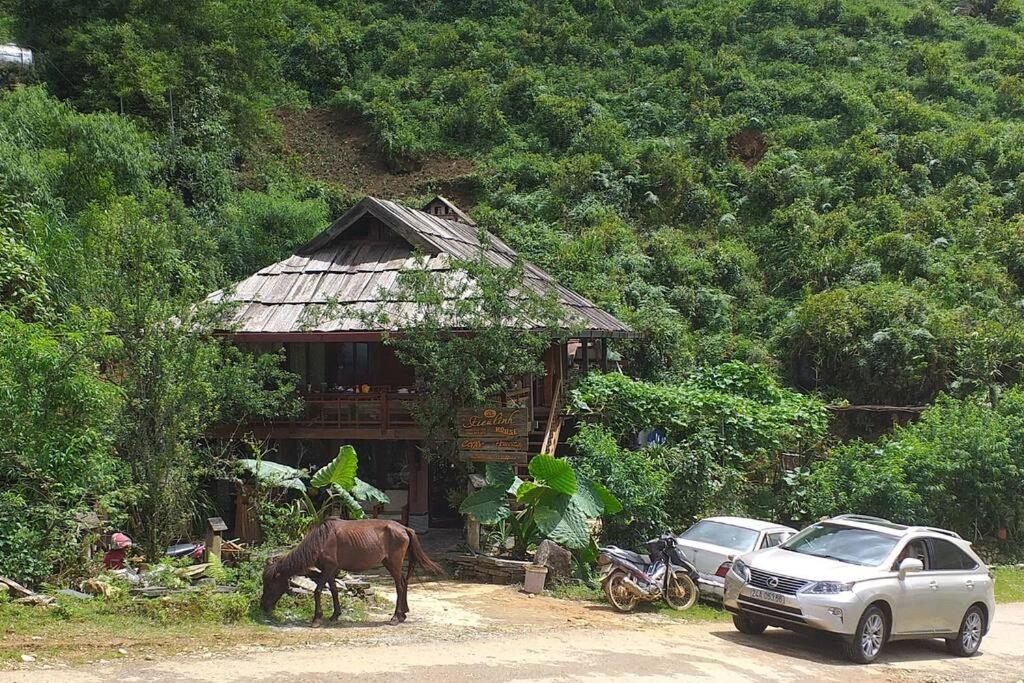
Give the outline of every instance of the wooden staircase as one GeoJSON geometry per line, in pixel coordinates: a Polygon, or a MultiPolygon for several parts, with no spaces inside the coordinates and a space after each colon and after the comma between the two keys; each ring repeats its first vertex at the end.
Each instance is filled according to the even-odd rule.
{"type": "Polygon", "coordinates": [[[540,444],[539,453],[554,455],[556,449],[558,444],[565,417],[563,409],[562,386],[562,380],[558,379],[553,394],[552,405],[550,406],[543,438],[540,444]]]}

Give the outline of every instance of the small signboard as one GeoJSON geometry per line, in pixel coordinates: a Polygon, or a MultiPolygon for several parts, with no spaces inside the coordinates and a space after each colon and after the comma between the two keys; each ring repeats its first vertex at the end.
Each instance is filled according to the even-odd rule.
{"type": "Polygon", "coordinates": [[[526,452],[503,452],[499,451],[485,452],[462,451],[460,454],[462,460],[466,462],[496,462],[525,465],[528,461],[528,456],[526,452]]]}
{"type": "Polygon", "coordinates": [[[513,462],[525,462],[528,448],[528,436],[530,428],[529,410],[525,407],[514,407],[495,405],[488,405],[483,407],[463,409],[458,412],[459,432],[459,451],[462,459],[468,461],[513,462]]]}

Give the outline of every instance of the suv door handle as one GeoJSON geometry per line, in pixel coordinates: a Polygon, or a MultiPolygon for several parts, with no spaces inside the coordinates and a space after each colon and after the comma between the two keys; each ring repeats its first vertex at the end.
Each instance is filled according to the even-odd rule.
{"type": "Polygon", "coordinates": [[[933,590],[938,590],[938,586],[937,581],[933,580],[929,583],[929,587],[933,590]]]}
{"type": "Polygon", "coordinates": [[[973,590],[974,586],[974,584],[973,580],[969,579],[966,582],[966,588],[969,590],[973,590]]]}

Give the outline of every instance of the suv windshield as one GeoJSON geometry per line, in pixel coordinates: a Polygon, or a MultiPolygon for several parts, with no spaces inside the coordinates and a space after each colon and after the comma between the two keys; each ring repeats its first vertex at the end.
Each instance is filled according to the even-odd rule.
{"type": "Polygon", "coordinates": [[[704,520],[698,522],[680,535],[682,539],[707,543],[725,547],[734,550],[746,552],[754,548],[759,532],[754,530],[714,521],[704,520]]]}
{"type": "Polygon", "coordinates": [[[866,566],[878,566],[891,553],[899,539],[890,535],[871,530],[828,523],[820,523],[809,527],[784,543],[781,547],[794,552],[833,559],[847,563],[866,566]]]}

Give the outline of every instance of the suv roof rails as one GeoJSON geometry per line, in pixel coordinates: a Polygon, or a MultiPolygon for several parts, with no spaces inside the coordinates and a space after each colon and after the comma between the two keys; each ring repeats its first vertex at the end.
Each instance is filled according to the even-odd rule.
{"type": "Polygon", "coordinates": [[[883,518],[868,515],[848,514],[842,514],[830,519],[850,521],[874,524],[897,530],[902,530],[914,532],[928,532],[935,533],[958,539],[963,539],[960,535],[953,531],[930,526],[919,525],[909,526],[895,523],[883,518]]]}
{"type": "Polygon", "coordinates": [[[936,533],[958,539],[963,539],[960,535],[953,531],[929,526],[915,526],[910,528],[911,531],[924,531],[936,533]]]}
{"type": "Polygon", "coordinates": [[[882,518],[868,515],[850,514],[842,514],[830,519],[850,521],[873,524],[896,530],[905,530],[909,528],[904,525],[895,523],[889,520],[882,518]]]}

